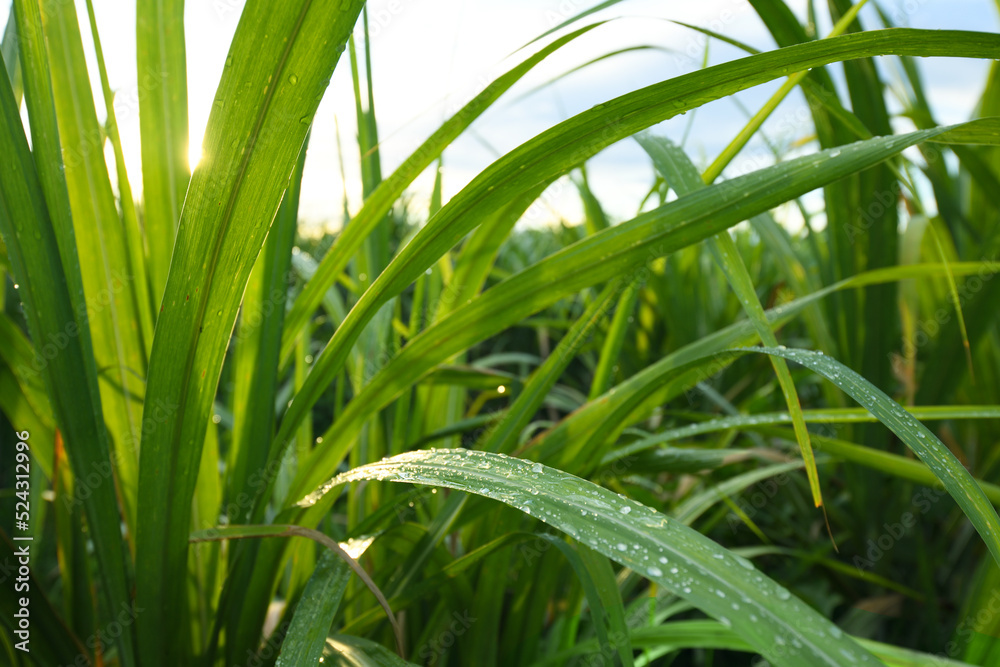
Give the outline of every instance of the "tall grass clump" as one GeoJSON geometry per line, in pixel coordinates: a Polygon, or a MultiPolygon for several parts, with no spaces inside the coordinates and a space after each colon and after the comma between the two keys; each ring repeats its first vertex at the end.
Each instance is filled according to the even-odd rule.
{"type": "Polygon", "coordinates": [[[14,0],[1,47],[6,76],[0,76],[0,227],[4,278],[0,319],[1,662],[14,666],[447,665],[991,665],[1000,660],[1000,517],[1000,259],[1000,71],[993,61],[976,107],[960,125],[939,125],[922,83],[920,58],[1000,59],[1000,34],[895,28],[892,13],[875,1],[832,0],[799,16],[780,0],[749,2],[775,43],[764,52],[705,27],[685,27],[747,54],[626,93],[568,118],[500,156],[449,198],[441,182],[448,147],[541,63],[571,44],[606,60],[600,36],[618,1],[585,7],[514,54],[513,64],[443,122],[390,172],[381,159],[367,16],[362,1],[250,0],[242,10],[208,120],[200,162],[191,170],[183,0],[137,0],[140,147],[123,146],[103,54],[95,7],[61,0],[14,0]],[[308,141],[314,116],[336,67],[351,69],[363,200],[336,234],[316,240],[299,233],[299,202],[308,151],[334,150],[308,141]],[[683,140],[653,126],[769,81],[781,84],[714,160],[693,160],[683,140]],[[633,218],[613,221],[590,184],[587,161],[622,140],[637,142],[649,160],[651,187],[633,218]],[[516,224],[557,181],[579,192],[584,221],[522,228],[516,224]],[[769,142],[764,123],[790,94],[804,98],[809,116],[793,150],[769,142]],[[767,164],[734,176],[733,162],[753,139],[775,149],[767,164]],[[435,181],[428,211],[406,205],[412,183],[426,173],[435,181]],[[125,149],[141,152],[141,193],[130,185],[125,149]],[[83,35],[93,42],[96,73],[88,70],[83,35]]]}

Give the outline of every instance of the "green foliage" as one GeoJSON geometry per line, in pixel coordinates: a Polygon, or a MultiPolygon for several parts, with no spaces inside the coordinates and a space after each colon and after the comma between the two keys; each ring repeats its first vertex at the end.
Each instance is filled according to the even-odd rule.
{"type": "MultiPolygon", "coordinates": [[[[816,35],[817,6],[802,21],[780,0],[750,2],[778,46],[760,53],[718,30],[685,26],[750,54],[626,93],[560,122],[500,157],[449,199],[441,197],[449,147],[536,67],[571,44],[579,48],[606,26],[591,14],[624,11],[617,0],[591,4],[516,52],[513,65],[440,126],[385,176],[363,0],[249,2],[242,13],[211,110],[200,164],[190,171],[183,1],[140,0],[136,30],[143,191],[138,202],[127,173],[94,5],[82,24],[72,2],[15,0],[0,48],[0,226],[4,288],[0,305],[1,572],[15,571],[22,537],[30,536],[31,653],[17,649],[20,597],[8,578],[0,589],[0,656],[10,665],[478,665],[749,665],[906,665],[992,664],[1000,653],[994,603],[1000,592],[1000,282],[992,280],[1000,268],[1000,71],[994,63],[969,122],[945,127],[934,121],[915,57],[1000,59],[1000,35],[895,28],[877,2],[866,8],[884,29],[863,30],[859,3],[831,0],[828,37],[816,35]],[[298,206],[313,117],[336,66],[351,68],[364,202],[338,233],[316,240],[300,235],[298,206]],[[659,137],[655,125],[757,85],[783,83],[718,157],[698,167],[680,137],[659,137]],[[611,145],[634,138],[649,153],[652,188],[633,218],[614,221],[602,205],[586,162],[611,145]],[[573,181],[586,220],[524,229],[516,223],[560,179],[573,181]],[[765,122],[786,96],[803,93],[811,121],[796,129],[804,154],[774,147],[765,122]],[[733,177],[725,170],[755,140],[775,148],[773,164],[733,177]],[[429,169],[436,180],[426,216],[405,205],[408,188],[429,169]],[[93,36],[104,110],[99,111],[84,54],[84,29],[93,36]],[[29,491],[8,464],[30,449],[29,491]],[[18,501],[31,505],[30,527],[12,521],[18,501]],[[791,232],[789,209],[802,215],[802,230],[791,232]]],[[[574,77],[587,69],[642,47],[594,53],[574,77]]]]}

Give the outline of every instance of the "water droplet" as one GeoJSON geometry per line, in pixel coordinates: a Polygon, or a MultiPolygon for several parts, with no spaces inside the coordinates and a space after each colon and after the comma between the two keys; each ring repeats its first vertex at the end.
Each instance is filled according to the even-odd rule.
{"type": "Polygon", "coordinates": [[[619,543],[615,546],[619,551],[623,552],[627,550],[627,546],[623,543],[619,543]]]}
{"type": "Polygon", "coordinates": [[[662,571],[658,568],[654,566],[650,567],[649,568],[649,573],[651,576],[658,577],[662,575],[662,571]]]}
{"type": "Polygon", "coordinates": [[[298,82],[298,78],[296,74],[291,74],[288,78],[289,83],[292,85],[296,85],[298,82]]]}
{"type": "Polygon", "coordinates": [[[543,467],[541,463],[535,462],[531,467],[532,472],[539,473],[543,472],[543,467]]]}
{"type": "Polygon", "coordinates": [[[619,509],[622,514],[626,514],[630,513],[631,509],[629,506],[624,506],[619,509]]]}

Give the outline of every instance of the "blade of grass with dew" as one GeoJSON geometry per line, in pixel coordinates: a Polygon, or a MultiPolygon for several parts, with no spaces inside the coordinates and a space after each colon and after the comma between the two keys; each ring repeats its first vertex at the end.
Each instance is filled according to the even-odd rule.
{"type": "MultiPolygon", "coordinates": [[[[482,220],[485,211],[494,211],[497,204],[539,183],[550,181],[607,146],[649,126],[717,98],[788,73],[792,68],[805,68],[847,58],[918,50],[925,55],[933,55],[940,35],[894,30],[891,41],[875,32],[833,38],[745,58],[654,85],[597,106],[555,126],[495,162],[446,205],[400,252],[361,298],[318,358],[302,389],[291,403],[272,446],[271,458],[276,458],[291,434],[341,367],[365,325],[388,299],[402,291],[482,220]]],[[[976,34],[977,45],[968,34],[962,45],[973,45],[981,53],[1000,52],[1000,37],[976,34]]],[[[955,42],[948,42],[947,55],[957,55],[955,42]]]]}
{"type": "MultiPolygon", "coordinates": [[[[634,628],[629,636],[637,649],[658,649],[657,655],[665,655],[690,648],[721,649],[753,653],[754,649],[749,643],[742,639],[731,629],[715,621],[695,620],[686,620],[667,623],[653,627],[634,628]]],[[[966,663],[931,654],[907,650],[859,637],[851,638],[880,659],[882,664],[892,667],[972,667],[966,663]]],[[[596,642],[590,640],[547,659],[533,663],[532,667],[561,663],[574,656],[594,653],[598,648],[596,642]]]]}
{"type": "MultiPolygon", "coordinates": [[[[611,280],[600,295],[593,302],[562,339],[557,347],[531,377],[509,410],[495,427],[491,429],[477,448],[487,451],[510,452],[517,443],[517,436],[536,412],[559,377],[576,355],[577,351],[598,321],[602,318],[620,287],[618,281],[611,280]]],[[[446,527],[450,527],[465,504],[465,496],[453,496],[435,519],[435,525],[443,526],[441,530],[427,532],[427,545],[408,560],[407,570],[392,595],[400,593],[403,586],[415,576],[429,555],[429,546],[437,544],[443,537],[446,527]]],[[[425,438],[419,445],[425,445],[430,441],[425,438]]]]}
{"type": "MultiPolygon", "coordinates": [[[[855,443],[822,435],[813,435],[816,449],[825,453],[830,457],[861,465],[886,475],[908,480],[932,488],[940,488],[941,484],[934,472],[926,465],[909,457],[893,454],[855,443]]],[[[1000,486],[977,478],[976,482],[993,505],[1000,508],[1000,486]]],[[[762,426],[753,429],[767,435],[780,438],[788,437],[788,430],[777,427],[762,426]]]]}
{"type": "MultiPolygon", "coordinates": [[[[858,273],[852,248],[844,239],[850,239],[848,228],[854,223],[854,194],[849,181],[827,185],[824,194],[827,227],[824,235],[831,260],[824,263],[818,255],[816,259],[824,274],[824,282],[831,283],[858,273]]],[[[834,121],[837,109],[842,107],[833,79],[825,68],[815,68],[807,78],[815,84],[803,87],[809,101],[813,125],[821,148],[830,148],[853,140],[851,133],[844,127],[834,121]]],[[[778,45],[783,47],[808,42],[813,39],[801,25],[793,12],[782,0],[749,0],[752,6],[778,45]]],[[[852,291],[835,295],[827,305],[827,318],[835,327],[832,332],[838,342],[837,351],[845,361],[860,363],[860,359],[855,359],[858,347],[858,331],[846,327],[846,322],[858,319],[858,298],[852,291]]]]}
{"type": "Polygon", "coordinates": [[[975,527],[996,561],[1000,564],[1000,518],[988,499],[973,477],[943,443],[926,427],[866,379],[837,361],[820,353],[794,349],[768,348],[756,348],[752,351],[778,356],[802,364],[833,382],[874,415],[906,444],[928,467],[943,484],[975,527]]]}
{"type": "MultiPolygon", "coordinates": [[[[298,476],[293,494],[307,494],[321,479],[322,471],[332,471],[344,455],[359,424],[373,411],[388,403],[407,384],[418,379],[434,365],[459,350],[584,287],[632,270],[644,261],[692,244],[800,192],[806,192],[860,166],[871,164],[933,134],[920,132],[908,135],[875,139],[838,149],[836,155],[826,152],[793,160],[695,192],[630,221],[588,237],[517,274],[414,338],[364,389],[325,435],[323,444],[316,449],[303,475],[298,476]]],[[[607,430],[597,428],[594,438],[607,430]]]]}
{"type": "Polygon", "coordinates": [[[350,568],[332,552],[327,551],[320,557],[297,605],[276,663],[276,667],[297,667],[304,664],[318,664],[321,660],[329,631],[351,574],[350,568]]]}
{"type": "Polygon", "coordinates": [[[595,624],[606,624],[606,635],[614,641],[609,641],[610,647],[617,650],[618,659],[624,667],[633,666],[633,650],[629,638],[621,592],[609,559],[583,543],[578,548],[579,556],[593,582],[598,598],[590,604],[591,613],[600,617],[592,619],[595,624]]]}
{"type": "MultiPolygon", "coordinates": [[[[679,368],[695,363],[698,358],[708,359],[725,348],[741,344],[734,341],[753,338],[753,331],[748,322],[738,322],[679,349],[647,367],[621,384],[600,400],[588,403],[551,430],[534,441],[531,447],[539,447],[538,457],[545,461],[560,451],[560,467],[582,472],[588,469],[580,454],[587,436],[604,424],[636,419],[655,404],[661,404],[710,374],[722,369],[731,362],[719,356],[699,367],[681,374],[679,368]]],[[[941,274],[944,269],[936,265],[894,267],[860,274],[768,312],[772,325],[778,325],[820,299],[840,289],[847,289],[879,280],[897,280],[919,275],[941,274]]],[[[976,266],[965,263],[959,268],[963,271],[974,271],[976,266]]],[[[602,458],[605,451],[598,451],[602,458]]]]}
{"type": "MultiPolygon", "coordinates": [[[[41,370],[59,427],[65,435],[70,463],[77,479],[84,479],[95,470],[105,470],[111,457],[107,432],[100,416],[102,412],[89,330],[86,325],[82,283],[72,230],[65,217],[50,219],[35,161],[29,149],[8,79],[0,76],[0,153],[11,157],[0,169],[0,228],[25,312],[36,354],[50,340],[66,340],[65,349],[50,359],[41,370]],[[76,269],[75,275],[67,276],[66,268],[76,269]]],[[[121,540],[120,519],[112,481],[101,476],[83,502],[93,540],[105,609],[110,610],[129,604],[127,552],[121,540]]],[[[52,161],[53,143],[35,134],[36,151],[44,164],[44,182],[57,185],[58,161],[52,161]]],[[[132,631],[127,628],[116,640],[123,665],[135,665],[132,631]]],[[[46,100],[35,92],[37,69],[25,60],[25,82],[29,93],[40,106],[46,100]]],[[[34,34],[21,31],[22,56],[27,52],[35,59],[41,47],[34,34]]],[[[54,124],[42,123],[47,118],[52,121],[52,107],[39,113],[37,130],[54,130],[54,124]]],[[[35,6],[33,17],[37,26],[39,17],[35,6]]]]}
{"type": "MultiPolygon", "coordinates": [[[[873,269],[895,265],[898,258],[899,193],[900,184],[891,167],[884,165],[867,172],[858,184],[859,204],[866,205],[873,201],[885,201],[882,214],[872,215],[874,209],[868,205],[862,233],[851,238],[860,268],[873,269]]],[[[881,389],[886,390],[892,385],[891,366],[886,361],[895,348],[898,332],[889,316],[897,306],[897,292],[895,283],[869,287],[863,294],[862,317],[872,325],[865,329],[860,352],[861,363],[859,367],[865,378],[881,389]]],[[[879,73],[872,59],[859,59],[842,65],[852,110],[872,133],[880,135],[893,130],[879,73]]],[[[831,17],[839,20],[850,16],[851,0],[830,0],[831,17]]],[[[886,434],[875,425],[862,428],[865,441],[887,447],[886,434]]],[[[860,508],[868,505],[863,483],[855,488],[860,508]]],[[[860,19],[855,18],[848,29],[852,32],[861,31],[860,19]]]]}
{"type": "MultiPolygon", "coordinates": [[[[738,428],[786,424],[792,422],[789,413],[757,413],[755,414],[731,416],[708,420],[666,430],[615,449],[604,458],[605,463],[663,444],[704,434],[738,428]]],[[[925,421],[967,419],[1000,419],[1000,408],[992,406],[911,406],[906,409],[916,418],[925,421]]],[[[833,409],[803,410],[803,415],[807,423],[837,424],[878,421],[868,410],[852,408],[833,409]]]]}
{"type": "MultiPolygon", "coordinates": [[[[737,295],[747,316],[765,345],[777,347],[778,343],[758,298],[750,275],[729,232],[723,231],[708,240],[709,248],[726,277],[730,286],[737,295]]],[[[723,168],[739,151],[723,154],[701,177],[685,152],[670,141],[647,134],[636,138],[650,156],[659,172],[680,196],[704,187],[715,180],[723,168]]],[[[807,473],[814,504],[817,508],[823,504],[818,473],[798,394],[787,366],[783,360],[774,359],[773,367],[793,421],[795,432],[807,473]]]]}
{"type": "Polygon", "coordinates": [[[311,504],[338,485],[367,479],[444,486],[498,500],[548,523],[599,553],[664,586],[730,628],[777,665],[823,664],[838,665],[849,659],[854,664],[879,664],[873,656],[837,630],[831,623],[760,572],[750,562],[736,556],[677,521],[601,487],[558,470],[497,454],[464,450],[433,450],[408,453],[341,474],[303,502],[311,504]],[[780,642],[784,651],[774,649],[780,642]]]}
{"type": "Polygon", "coordinates": [[[138,104],[144,209],[143,218],[149,269],[150,298],[155,312],[159,310],[166,283],[177,228],[191,172],[197,165],[189,164],[189,143],[187,70],[184,22],[184,0],[136,0],[136,60],[139,89],[138,104]]]}
{"type": "MultiPolygon", "coordinates": [[[[755,352],[781,356],[789,360],[798,362],[829,379],[868,410],[903,441],[928,467],[958,504],[977,530],[996,560],[1000,563],[1000,519],[982,489],[946,446],[937,439],[932,432],[864,378],[825,354],[802,350],[775,348],[746,348],[712,355],[711,360],[717,363],[732,354],[755,352]]],[[[620,414],[627,411],[627,407],[616,411],[620,414]]]]}
{"type": "Polygon", "coordinates": [[[314,114],[362,5],[358,0],[332,5],[301,0],[276,7],[253,4],[242,12],[208,123],[202,165],[194,174],[184,203],[150,359],[146,397],[147,405],[167,399],[179,406],[165,423],[143,434],[137,539],[136,602],[149,610],[135,620],[147,667],[178,664],[184,648],[178,628],[184,623],[183,590],[173,584],[186,571],[188,526],[198,464],[223,361],[248,276],[283,195],[314,114]]]}

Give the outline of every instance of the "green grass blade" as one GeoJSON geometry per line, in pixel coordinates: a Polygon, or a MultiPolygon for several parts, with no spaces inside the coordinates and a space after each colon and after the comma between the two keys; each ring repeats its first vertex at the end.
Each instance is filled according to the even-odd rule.
{"type": "Polygon", "coordinates": [[[822,375],[833,382],[874,415],[906,444],[934,473],[953,497],[977,530],[996,561],[1000,564],[1000,518],[987,497],[971,475],[948,448],[926,427],[871,383],[857,373],[822,353],[803,350],[775,348],[760,348],[755,350],[797,362],[822,375]]]}
{"type": "MultiPolygon", "coordinates": [[[[95,47],[100,80],[105,104],[107,133],[113,149],[123,224],[128,269],[133,285],[132,289],[146,362],[151,348],[153,333],[153,318],[143,245],[134,199],[125,164],[123,150],[113,103],[114,97],[110,87],[92,0],[87,0],[88,16],[95,47]]],[[[146,369],[143,363],[143,375],[146,369]]]]}
{"type": "MultiPolygon", "coordinates": [[[[102,409],[82,290],[72,288],[82,284],[71,227],[59,227],[50,219],[39,176],[25,136],[8,78],[4,76],[0,82],[0,153],[10,157],[0,168],[0,229],[25,308],[29,330],[37,354],[41,356],[43,346],[54,340],[65,341],[65,348],[46,363],[41,371],[61,431],[74,475],[78,480],[107,469],[111,457],[108,435],[101,417],[102,409]],[[68,278],[65,267],[76,266],[76,274],[68,278]]],[[[87,489],[91,492],[83,501],[93,543],[105,609],[118,610],[129,603],[127,552],[121,539],[120,517],[111,477],[98,475],[99,483],[87,489]]],[[[128,627],[116,638],[122,665],[135,665],[132,630],[128,627]]],[[[36,55],[39,42],[25,38],[21,42],[36,55]]],[[[47,176],[58,170],[59,161],[49,162],[47,176]]],[[[44,142],[36,143],[36,150],[43,150],[44,142]]],[[[36,24],[39,18],[36,6],[33,17],[36,24]]]]}
{"type": "Polygon", "coordinates": [[[329,631],[351,574],[350,568],[332,552],[327,551],[320,557],[299,601],[282,645],[281,651],[275,667],[295,667],[308,664],[318,664],[321,660],[329,631]]]}
{"type": "Polygon", "coordinates": [[[613,279],[593,301],[581,317],[576,321],[542,365],[535,371],[509,409],[507,414],[478,447],[485,451],[510,453],[518,442],[519,434],[527,425],[559,378],[577,354],[594,328],[610,308],[614,297],[622,287],[620,281],[613,279]]]}
{"type": "Polygon", "coordinates": [[[608,558],[581,544],[578,550],[585,567],[593,582],[598,598],[590,601],[591,614],[598,617],[592,619],[595,624],[606,624],[607,635],[610,640],[607,647],[615,650],[623,667],[633,666],[633,650],[629,637],[621,591],[608,558]]]}
{"type": "Polygon", "coordinates": [[[203,163],[194,174],[186,197],[154,339],[147,385],[147,405],[169,399],[179,406],[164,424],[143,434],[137,542],[137,603],[149,609],[136,623],[147,667],[179,664],[185,647],[175,639],[183,622],[182,588],[174,584],[186,571],[190,507],[203,442],[228,342],[248,276],[285,190],[312,118],[362,5],[359,0],[336,5],[300,0],[275,7],[254,3],[242,13],[207,127],[203,163]]]}
{"type": "Polygon", "coordinates": [[[138,97],[145,229],[149,268],[150,299],[158,311],[166,283],[175,236],[193,164],[188,165],[189,145],[187,71],[184,25],[184,0],[136,0],[136,42],[137,74],[140,93],[138,97]]]}
{"type": "MultiPolygon", "coordinates": [[[[813,439],[816,449],[825,453],[831,457],[865,466],[886,475],[915,482],[928,487],[939,488],[941,484],[935,473],[923,463],[910,457],[893,454],[840,439],[814,434],[813,439]]],[[[976,482],[986,496],[995,507],[1000,507],[1000,486],[977,478],[976,482]]],[[[789,435],[786,429],[763,426],[753,427],[760,432],[775,437],[784,438],[789,435]]],[[[919,411],[911,408],[907,410],[917,418],[919,411]]]]}
{"type": "MultiPolygon", "coordinates": [[[[791,423],[791,415],[784,413],[761,413],[718,418],[666,430],[615,449],[604,458],[605,463],[660,445],[699,435],[733,429],[785,424],[791,423]]],[[[907,408],[911,415],[920,420],[1000,419],[1000,408],[992,406],[914,406],[907,408]]],[[[877,421],[876,417],[866,410],[853,408],[837,408],[838,409],[803,410],[803,416],[808,423],[851,423],[877,421]]]]}
{"type": "MultiPolygon", "coordinates": [[[[642,263],[688,246],[779,203],[876,162],[946,129],[875,139],[796,159],[695,192],[624,223],[583,239],[510,278],[417,336],[369,383],[328,432],[295,483],[296,494],[306,494],[340,463],[363,420],[373,411],[387,405],[401,389],[455,353],[578,290],[630,271],[647,271],[642,263]]],[[[325,386],[332,378],[318,360],[307,382],[312,378],[314,387],[325,386]]],[[[275,442],[281,444],[292,425],[287,414],[275,442]]],[[[606,428],[595,428],[593,438],[603,437],[606,428]]],[[[300,394],[289,409],[306,398],[300,394]]],[[[334,336],[334,345],[346,324],[334,336]]]]}
{"type": "Polygon", "coordinates": [[[18,37],[15,14],[15,8],[12,2],[10,9],[3,36],[0,40],[0,57],[3,61],[6,73],[10,81],[16,104],[20,105],[23,95],[23,78],[18,45],[18,37]]]}
{"type": "MultiPolygon", "coordinates": [[[[399,253],[358,302],[318,358],[311,374],[290,406],[273,444],[271,458],[276,457],[342,365],[367,324],[388,300],[402,291],[500,204],[541,183],[551,181],[615,141],[715,99],[794,71],[840,60],[878,54],[917,51],[924,55],[934,55],[940,49],[949,56],[978,54],[1000,55],[1000,36],[966,33],[961,44],[970,48],[958,52],[955,41],[944,43],[938,40],[949,32],[892,30],[891,39],[877,31],[838,37],[791,47],[738,60],[656,84],[592,108],[548,130],[495,162],[438,212],[399,253]]],[[[855,171],[845,171],[816,185],[832,182],[855,171]]],[[[747,210],[744,217],[761,212],[747,210]]]]}
{"type": "Polygon", "coordinates": [[[96,114],[76,11],[72,4],[54,0],[45,0],[41,6],[58,130],[63,150],[66,181],[79,255],[88,259],[80,264],[84,289],[90,305],[88,312],[96,364],[101,371],[99,378],[102,404],[117,465],[116,469],[130,543],[135,533],[138,475],[138,453],[135,445],[142,431],[143,379],[146,372],[146,348],[141,337],[138,285],[130,266],[127,241],[116,205],[103,152],[104,138],[96,114]]]}
{"type": "MultiPolygon", "coordinates": [[[[778,342],[757,295],[752,279],[744,263],[734,240],[727,231],[716,235],[707,242],[717,262],[740,301],[744,311],[765,345],[776,346],[778,342]]],[[[739,149],[728,155],[724,153],[703,176],[699,175],[693,164],[681,149],[667,140],[646,135],[639,138],[639,142],[651,157],[658,170],[672,187],[681,195],[700,189],[707,183],[714,181],[724,167],[739,149]]],[[[783,360],[775,359],[773,365],[780,386],[793,421],[796,436],[807,472],[814,504],[818,507],[823,505],[818,473],[797,391],[786,364],[783,360]]]]}
{"type": "Polygon", "coordinates": [[[625,286],[620,293],[616,309],[603,343],[588,398],[592,400],[606,391],[612,385],[612,376],[619,363],[623,345],[642,286],[638,280],[633,280],[630,284],[625,286]]]}
{"type": "MultiPolygon", "coordinates": [[[[278,356],[286,307],[289,273],[298,220],[298,208],[302,176],[308,143],[308,138],[299,154],[289,187],[285,193],[271,229],[249,278],[241,307],[241,317],[236,329],[233,356],[234,387],[232,397],[232,408],[234,419],[232,442],[229,454],[232,466],[227,477],[227,496],[233,501],[248,492],[247,481],[263,475],[268,446],[273,433],[275,418],[274,408],[280,381],[278,356]]],[[[238,513],[228,518],[231,523],[243,523],[249,518],[251,506],[237,503],[238,513]]]]}
{"type": "Polygon", "coordinates": [[[657,582],[729,627],[764,656],[778,665],[803,665],[879,664],[874,657],[778,584],[761,574],[751,563],[719,547],[715,542],[646,506],[561,471],[503,455],[465,450],[430,450],[405,454],[338,475],[303,503],[312,503],[338,485],[367,479],[444,486],[499,500],[562,530],[599,553],[657,582]]]}

